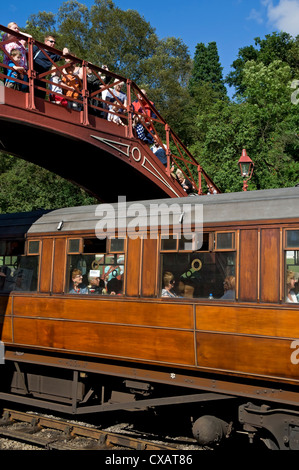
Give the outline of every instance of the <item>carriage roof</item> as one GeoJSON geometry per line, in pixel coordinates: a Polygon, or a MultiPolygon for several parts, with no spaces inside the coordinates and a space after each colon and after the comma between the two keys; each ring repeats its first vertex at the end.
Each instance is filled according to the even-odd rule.
{"type": "Polygon", "coordinates": [[[31,234],[38,233],[54,232],[58,230],[59,223],[63,222],[60,231],[77,231],[84,230],[89,231],[94,230],[101,217],[108,221],[113,217],[115,221],[115,229],[126,226],[138,216],[139,227],[147,227],[149,223],[149,217],[158,210],[168,217],[160,216],[158,225],[166,223],[177,225],[184,211],[184,217],[188,216],[192,224],[199,213],[196,208],[202,205],[204,224],[249,222],[257,220],[262,221],[273,219],[290,219],[299,218],[299,187],[276,189],[221,194],[180,198],[139,201],[125,203],[122,197],[121,203],[93,205],[59,209],[46,213],[33,222],[27,233],[31,234]]]}

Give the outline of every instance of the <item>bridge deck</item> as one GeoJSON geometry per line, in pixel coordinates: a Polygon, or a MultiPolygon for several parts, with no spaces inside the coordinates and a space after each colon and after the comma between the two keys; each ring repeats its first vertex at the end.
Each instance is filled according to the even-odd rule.
{"type": "MultiPolygon", "coordinates": [[[[0,149],[43,167],[80,186],[100,200],[114,202],[120,194],[129,200],[187,196],[186,192],[174,177],[171,168],[180,168],[186,178],[192,182],[194,193],[203,194],[201,179],[204,178],[211,191],[220,192],[195,159],[180,141],[148,99],[134,83],[112,72],[108,72],[68,54],[62,66],[51,60],[52,66],[64,76],[66,63],[80,64],[82,83],[78,98],[67,98],[69,103],[79,103],[81,111],[55,104],[48,100],[50,79],[49,71],[38,74],[34,68],[33,55],[33,46],[38,47],[41,53],[60,52],[33,39],[14,32],[17,39],[25,39],[28,52],[28,69],[23,79],[15,80],[25,87],[25,93],[0,85],[0,149]],[[133,129],[133,119],[135,115],[145,118],[153,133],[166,151],[167,162],[164,166],[150,148],[150,146],[139,139],[133,129]],[[119,106],[115,115],[121,116],[124,126],[95,115],[95,110],[101,110],[111,104],[102,98],[102,90],[108,90],[119,106]],[[115,95],[115,84],[121,81],[126,85],[127,104],[121,104],[115,95]],[[98,80],[100,87],[91,93],[87,81],[87,66],[98,80]],[[137,115],[132,106],[134,96],[139,100],[140,95],[143,103],[137,115]],[[101,79],[103,71],[109,77],[110,83],[105,82],[101,79]],[[44,91],[45,99],[35,96],[44,91]]],[[[0,45],[5,57],[11,59],[5,48],[10,30],[0,25],[0,30],[6,33],[0,45]]],[[[4,70],[0,77],[5,81],[6,75],[11,68],[6,63],[0,63],[4,70]]]]}

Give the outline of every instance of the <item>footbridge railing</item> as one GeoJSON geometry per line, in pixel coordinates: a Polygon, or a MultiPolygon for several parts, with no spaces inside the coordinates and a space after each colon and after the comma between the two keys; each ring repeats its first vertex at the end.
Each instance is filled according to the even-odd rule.
{"type": "Polygon", "coordinates": [[[89,126],[91,116],[95,116],[116,121],[118,125],[125,126],[127,138],[139,138],[150,145],[153,139],[164,149],[166,156],[164,164],[166,175],[178,179],[177,170],[181,171],[180,175],[191,182],[193,191],[201,196],[207,190],[211,193],[220,193],[219,189],[164,119],[156,108],[154,104],[134,82],[113,72],[105,67],[99,67],[68,52],[64,53],[23,33],[19,33],[0,25],[2,36],[0,43],[0,78],[4,83],[10,78],[11,86],[26,93],[26,107],[32,110],[36,109],[36,98],[41,97],[47,100],[51,100],[62,106],[67,106],[77,110],[80,114],[80,121],[83,126],[89,126]],[[24,69],[15,74],[19,61],[12,54],[12,46],[25,52],[24,63],[24,69]],[[46,70],[42,70],[36,66],[36,58],[42,54],[49,66],[46,70]],[[55,83],[57,91],[52,90],[54,76],[58,77],[55,83]],[[70,75],[75,76],[75,80],[70,80],[70,75]],[[12,72],[16,77],[11,77],[12,72]]]}

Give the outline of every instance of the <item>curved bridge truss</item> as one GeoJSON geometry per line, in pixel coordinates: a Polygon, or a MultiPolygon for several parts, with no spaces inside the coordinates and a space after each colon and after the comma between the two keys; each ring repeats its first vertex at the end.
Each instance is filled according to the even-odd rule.
{"type": "MultiPolygon", "coordinates": [[[[202,182],[212,192],[221,192],[176,135],[150,101],[134,82],[71,55],[62,56],[62,52],[47,46],[25,35],[13,32],[16,39],[25,41],[28,54],[28,69],[23,79],[14,79],[26,88],[24,92],[5,87],[0,81],[0,149],[43,167],[82,187],[99,200],[112,202],[117,200],[119,195],[124,195],[129,200],[187,196],[186,192],[174,175],[174,169],[179,168],[191,183],[196,194],[203,195],[202,182]],[[53,70],[58,70],[62,76],[66,75],[65,65],[72,63],[79,67],[82,81],[82,86],[77,97],[67,97],[68,103],[77,103],[79,111],[68,106],[64,107],[49,100],[51,79],[50,72],[38,73],[34,70],[33,53],[33,45],[48,57],[52,64],[53,70]],[[157,136],[158,142],[165,148],[167,163],[163,164],[151,150],[149,145],[139,139],[133,124],[135,116],[140,116],[144,128],[151,127],[151,133],[157,136]],[[111,102],[103,98],[103,93],[107,89],[117,105],[111,115],[120,117],[124,125],[118,125],[100,116],[111,102]],[[127,103],[123,104],[118,98],[114,88],[120,82],[126,89],[127,103]],[[98,88],[90,92],[87,76],[89,72],[98,82],[98,88]],[[49,56],[49,51],[61,55],[62,60],[55,63],[49,56]],[[45,92],[45,99],[36,96],[37,90],[45,92]],[[134,108],[133,103],[138,100],[139,105],[138,113],[134,108]]],[[[13,58],[6,52],[5,46],[9,41],[4,37],[12,31],[0,25],[0,29],[4,34],[0,47],[3,56],[14,62],[13,58]]],[[[11,67],[1,61],[2,72],[0,77],[4,82],[11,67]]],[[[63,89],[67,90],[67,86],[61,85],[63,89]]]]}

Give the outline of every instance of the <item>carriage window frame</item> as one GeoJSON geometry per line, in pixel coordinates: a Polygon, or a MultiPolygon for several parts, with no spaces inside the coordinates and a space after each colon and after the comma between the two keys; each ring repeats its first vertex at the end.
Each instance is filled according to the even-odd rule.
{"type": "Polygon", "coordinates": [[[126,252],[127,246],[127,239],[125,238],[119,237],[121,238],[115,237],[111,238],[108,238],[107,242],[108,242],[106,247],[107,249],[107,253],[116,254],[122,254],[126,252]],[[123,240],[123,249],[121,250],[113,250],[111,246],[111,241],[114,240],[123,240]]]}
{"type": "Polygon", "coordinates": [[[83,239],[81,238],[75,237],[77,238],[69,238],[67,244],[67,253],[70,254],[81,254],[83,250],[83,239]],[[78,251],[74,251],[70,249],[70,242],[77,240],[79,241],[79,247],[78,251]]]}
{"type": "Polygon", "coordinates": [[[299,244],[297,245],[291,246],[287,244],[287,234],[288,232],[297,231],[299,232],[299,228],[291,228],[289,229],[285,229],[284,232],[284,250],[287,251],[299,250],[299,244]]]}
{"type": "Polygon", "coordinates": [[[282,293],[282,302],[288,306],[288,307],[293,306],[298,309],[299,304],[298,287],[297,283],[299,278],[299,272],[296,268],[299,266],[298,262],[299,246],[299,237],[298,240],[298,245],[289,245],[287,241],[287,237],[288,233],[292,232],[299,232],[299,227],[293,227],[284,229],[283,234],[283,250],[284,258],[283,262],[284,266],[283,288],[282,293]],[[288,299],[288,287],[287,282],[288,276],[288,272],[292,272],[295,274],[294,277],[297,282],[294,286],[290,286],[291,289],[290,292],[292,295],[288,299]],[[293,264],[288,264],[289,257],[292,252],[294,256],[294,260],[296,258],[297,263],[293,264]],[[297,301],[295,300],[297,296],[297,301]]]}
{"type": "MultiPolygon", "coordinates": [[[[180,240],[183,239],[178,237],[178,234],[174,234],[170,235],[175,239],[176,237],[176,248],[168,250],[167,249],[163,249],[162,244],[163,238],[163,234],[161,234],[160,239],[160,253],[192,252],[198,251],[203,252],[218,252],[235,251],[237,250],[236,245],[237,236],[237,232],[233,230],[228,231],[222,230],[224,231],[207,231],[203,232],[203,237],[208,234],[208,245],[207,249],[189,249],[185,250],[180,248],[180,240]],[[218,238],[218,234],[232,234],[232,242],[231,247],[227,248],[222,248],[217,245],[219,245],[218,238]]],[[[195,232],[191,232],[193,238],[196,234],[195,232]]]]}
{"type": "Polygon", "coordinates": [[[29,240],[27,241],[26,252],[25,251],[24,255],[29,256],[38,256],[40,255],[41,247],[41,242],[38,238],[38,240],[33,239],[35,240],[29,240]],[[30,245],[33,243],[38,243],[38,250],[36,250],[31,252],[30,249],[30,245]]]}
{"type": "MultiPolygon", "coordinates": [[[[85,244],[87,240],[97,240],[97,237],[87,237],[75,238],[70,238],[68,241],[67,264],[66,273],[66,294],[74,295],[72,291],[70,294],[71,279],[70,281],[72,257],[80,257],[83,261],[90,257],[95,257],[94,261],[96,261],[97,257],[101,256],[101,262],[98,258],[98,266],[94,265],[93,267],[91,264],[87,271],[90,272],[100,270],[99,265],[105,267],[113,265],[115,269],[123,269],[122,276],[122,285],[121,292],[115,294],[123,297],[125,294],[125,281],[126,259],[126,248],[127,250],[126,238],[118,237],[124,241],[122,251],[115,251],[111,250],[111,241],[119,238],[117,237],[106,237],[103,241],[103,251],[85,251],[85,244]],[[75,252],[69,251],[69,240],[80,240],[80,250],[75,252]]],[[[82,286],[87,288],[87,292],[82,292],[81,295],[90,295],[91,289],[90,283],[86,283],[82,286]]],[[[111,294],[108,289],[107,292],[101,294],[97,293],[94,295],[109,297],[111,294]]],[[[87,272],[82,271],[85,278],[85,282],[88,276],[87,272]]]]}
{"type": "MultiPolygon", "coordinates": [[[[80,238],[76,237],[77,238],[70,238],[68,239],[67,250],[67,254],[84,254],[84,238],[80,238]],[[78,240],[79,242],[79,246],[78,251],[71,250],[70,247],[70,242],[74,240],[78,240]]],[[[124,241],[123,248],[122,250],[113,250],[111,247],[111,241],[115,239],[118,239],[117,237],[113,238],[110,238],[106,239],[106,245],[105,254],[110,253],[122,253],[126,252],[127,245],[126,240],[125,238],[119,238],[119,239],[124,241]]],[[[88,237],[88,239],[92,239],[94,237],[88,237]]]]}
{"type": "Polygon", "coordinates": [[[174,233],[175,234],[167,234],[169,235],[164,234],[160,234],[160,252],[163,253],[174,253],[178,251],[178,234],[174,233]],[[172,249],[163,249],[162,244],[163,240],[169,240],[170,238],[176,241],[176,247],[172,249]]]}
{"type": "Polygon", "coordinates": [[[231,231],[218,231],[214,232],[214,250],[212,251],[219,252],[236,251],[236,231],[229,230],[231,231]],[[218,235],[222,235],[220,234],[232,234],[232,246],[228,248],[223,248],[219,247],[218,235]]]}
{"type": "MultiPolygon", "coordinates": [[[[238,259],[239,243],[238,230],[214,230],[213,229],[203,231],[203,245],[201,248],[192,250],[179,250],[179,238],[177,242],[177,250],[163,250],[160,242],[160,263],[159,286],[162,286],[161,294],[157,293],[159,297],[168,299],[172,296],[162,295],[163,287],[163,271],[170,275],[171,273],[174,277],[175,286],[174,291],[177,295],[172,297],[176,302],[178,298],[192,298],[192,301],[201,302],[205,302],[210,299],[209,294],[206,296],[190,296],[190,289],[182,294],[178,285],[179,276],[175,268],[172,271],[171,267],[165,270],[165,265],[172,265],[167,260],[164,264],[164,257],[173,255],[178,256],[191,256],[190,260],[194,258],[192,262],[190,271],[199,271],[202,265],[200,257],[216,257],[223,255],[227,257],[232,257],[232,264],[227,258],[227,268],[232,271],[223,278],[223,282],[227,278],[227,283],[232,275],[235,279],[234,293],[232,297],[224,297],[226,290],[219,298],[219,285],[217,283],[212,287],[216,292],[212,291],[212,295],[216,295],[215,300],[223,302],[227,301],[236,303],[239,297],[238,274],[238,259]],[[220,248],[217,239],[217,234],[232,234],[230,247],[226,248],[220,248]],[[196,255],[198,254],[200,267],[193,264],[197,261],[196,255]]],[[[189,282],[185,284],[190,286],[189,282]]],[[[197,232],[190,232],[195,234],[197,232]]]]}
{"type": "Polygon", "coordinates": [[[196,232],[190,232],[189,236],[190,235],[192,235],[192,241],[191,238],[185,240],[189,243],[192,243],[192,248],[188,249],[184,249],[180,247],[180,243],[184,236],[182,233],[180,238],[177,233],[162,236],[164,235],[162,233],[160,236],[160,253],[190,253],[198,251],[203,252],[208,252],[213,251],[212,246],[213,248],[214,240],[214,233],[212,232],[203,232],[203,238],[205,236],[204,235],[208,235],[208,247],[209,248],[205,249],[200,248],[199,250],[193,248],[193,246],[196,246],[195,243],[196,232]],[[165,237],[173,237],[173,239],[176,239],[176,248],[167,250],[168,249],[163,249],[162,244],[163,239],[168,239],[165,237]]]}

